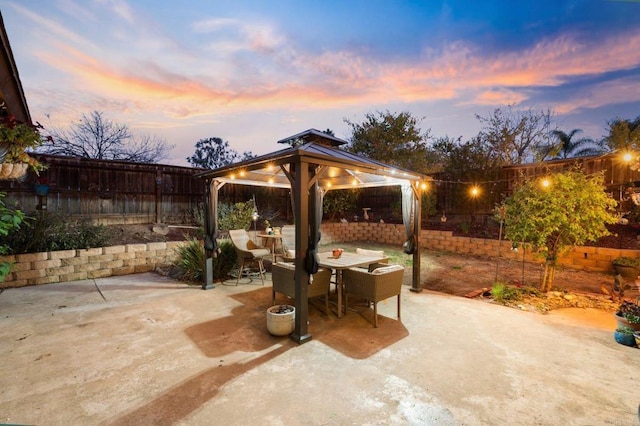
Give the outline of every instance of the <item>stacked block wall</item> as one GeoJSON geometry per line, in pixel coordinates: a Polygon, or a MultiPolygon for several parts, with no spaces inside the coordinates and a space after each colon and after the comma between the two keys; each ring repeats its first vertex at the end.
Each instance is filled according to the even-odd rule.
{"type": "MultiPolygon", "coordinates": [[[[130,274],[151,271],[160,265],[172,263],[176,257],[176,248],[185,242],[158,242],[143,244],[132,244],[82,250],[73,250],[0,256],[0,260],[14,263],[14,270],[0,284],[0,288],[17,287],[130,274]]],[[[420,236],[421,247],[429,250],[451,252],[491,258],[497,257],[522,261],[522,249],[514,252],[510,241],[503,241],[455,236],[449,231],[422,230],[420,236]]],[[[404,225],[361,222],[362,223],[325,223],[321,225],[322,245],[337,244],[344,242],[369,242],[401,246],[405,239],[404,225]]],[[[559,259],[559,265],[579,270],[603,272],[613,272],[611,260],[620,256],[640,257],[640,251],[582,246],[573,248],[559,259]]],[[[542,260],[525,250],[525,261],[529,262],[542,263],[542,260]]]]}
{"type": "Polygon", "coordinates": [[[158,266],[174,262],[177,253],[176,248],[185,242],[154,242],[143,244],[132,244],[89,249],[20,254],[0,257],[0,259],[14,264],[13,270],[0,285],[0,288],[20,287],[25,286],[106,277],[152,271],[158,266]]]}
{"type": "MultiPolygon", "coordinates": [[[[420,246],[429,250],[452,252],[462,254],[518,260],[522,260],[523,250],[513,251],[511,242],[506,240],[497,240],[454,236],[452,231],[422,230],[420,236],[420,246]]],[[[361,222],[359,223],[323,223],[321,227],[322,239],[321,244],[331,244],[343,242],[367,241],[401,246],[406,239],[404,225],[361,222]]],[[[580,270],[602,272],[613,272],[611,261],[618,256],[640,257],[640,251],[586,246],[577,246],[572,248],[558,259],[559,265],[570,268],[580,270]]],[[[543,259],[532,255],[529,251],[525,251],[525,262],[542,263],[543,259]]]]}

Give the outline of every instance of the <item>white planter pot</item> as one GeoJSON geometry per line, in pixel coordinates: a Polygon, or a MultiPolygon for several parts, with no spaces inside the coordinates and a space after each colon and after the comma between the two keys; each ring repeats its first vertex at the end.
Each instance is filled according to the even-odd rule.
{"type": "Polygon", "coordinates": [[[276,305],[268,308],[266,314],[267,324],[267,328],[270,334],[277,336],[285,336],[293,332],[295,328],[295,308],[290,305],[276,305]],[[288,312],[280,313],[285,307],[288,312]]]}

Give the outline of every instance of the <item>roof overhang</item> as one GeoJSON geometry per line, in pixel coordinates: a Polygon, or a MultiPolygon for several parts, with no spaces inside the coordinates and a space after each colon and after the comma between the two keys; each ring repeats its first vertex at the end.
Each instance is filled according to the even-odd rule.
{"type": "Polygon", "coordinates": [[[327,190],[361,188],[412,184],[416,186],[427,180],[431,180],[428,176],[397,168],[387,164],[351,153],[337,148],[321,145],[311,142],[298,147],[287,148],[276,152],[201,173],[196,176],[209,180],[215,180],[226,183],[281,188],[290,188],[290,182],[287,176],[289,172],[291,165],[300,162],[312,164],[318,167],[316,178],[321,187],[327,190]]]}
{"type": "Polygon", "coordinates": [[[5,102],[8,113],[14,116],[18,121],[26,123],[31,123],[31,118],[13,55],[5,28],[4,22],[0,13],[0,40],[2,44],[2,48],[0,52],[0,102],[5,102]]]}

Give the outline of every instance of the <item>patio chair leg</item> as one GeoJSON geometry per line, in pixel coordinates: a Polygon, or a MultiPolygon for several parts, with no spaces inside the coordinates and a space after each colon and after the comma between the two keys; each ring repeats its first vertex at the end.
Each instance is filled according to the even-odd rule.
{"type": "Polygon", "coordinates": [[[238,286],[239,282],[239,280],[244,270],[244,265],[245,261],[244,257],[241,262],[241,264],[238,273],[236,282],[236,286],[238,286]]]}
{"type": "Polygon", "coordinates": [[[375,302],[373,303],[374,311],[374,327],[377,328],[378,326],[377,306],[377,302],[375,302]]]}
{"type": "Polygon", "coordinates": [[[261,258],[258,259],[260,277],[261,277],[262,284],[264,287],[264,274],[263,272],[264,268],[263,263],[263,259],[261,258]]]}
{"type": "Polygon", "coordinates": [[[399,321],[401,318],[401,299],[399,294],[397,297],[397,315],[399,321]]]}

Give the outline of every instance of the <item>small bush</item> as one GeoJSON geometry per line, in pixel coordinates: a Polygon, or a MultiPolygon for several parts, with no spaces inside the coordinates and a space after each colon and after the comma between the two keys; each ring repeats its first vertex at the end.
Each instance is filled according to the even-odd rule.
{"type": "Polygon", "coordinates": [[[62,215],[39,210],[25,218],[24,223],[20,230],[5,236],[0,236],[0,244],[10,246],[10,254],[31,253],[63,250],[84,249],[109,245],[111,234],[108,228],[102,225],[95,225],[88,219],[76,221],[62,215]]]}
{"type": "MultiPolygon", "coordinates": [[[[177,271],[171,275],[175,278],[187,281],[196,282],[201,282],[204,280],[206,256],[203,243],[195,239],[191,239],[185,244],[179,247],[177,258],[174,262],[174,266],[177,271]]],[[[224,280],[236,263],[236,254],[235,249],[231,241],[227,239],[219,240],[219,246],[220,251],[217,257],[213,258],[213,275],[214,281],[224,280]]]]}
{"type": "MultiPolygon", "coordinates": [[[[11,248],[7,241],[9,236],[18,232],[20,227],[24,220],[24,215],[22,211],[18,209],[6,206],[3,199],[6,194],[4,193],[0,193],[0,238],[4,241],[0,241],[0,255],[10,254],[11,248]]],[[[0,262],[0,282],[11,272],[12,264],[7,262],[0,262]]]]}
{"type": "Polygon", "coordinates": [[[510,301],[516,301],[521,299],[521,294],[520,289],[508,286],[505,282],[497,281],[492,287],[491,293],[494,300],[499,303],[504,304],[510,301]]]}
{"type": "Polygon", "coordinates": [[[178,269],[177,277],[183,280],[190,281],[202,281],[204,276],[205,254],[204,248],[202,243],[196,239],[191,239],[186,244],[179,246],[177,250],[178,252],[177,258],[174,262],[174,266],[178,269]]]}

